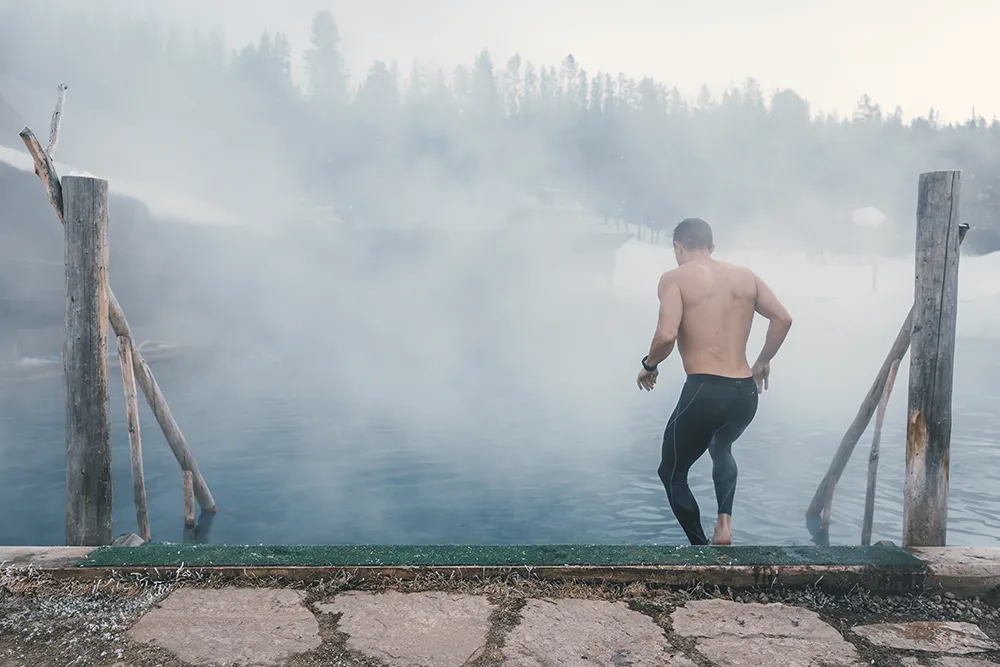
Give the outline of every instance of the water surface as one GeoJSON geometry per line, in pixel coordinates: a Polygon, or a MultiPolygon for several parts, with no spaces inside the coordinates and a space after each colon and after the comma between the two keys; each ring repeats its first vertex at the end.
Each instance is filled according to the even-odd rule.
{"type": "MultiPolygon", "coordinates": [[[[163,362],[155,371],[221,508],[207,540],[217,543],[683,543],[683,534],[671,516],[656,471],[662,427],[676,397],[681,376],[674,370],[651,395],[629,390],[633,373],[624,358],[619,401],[596,411],[584,393],[571,393],[557,405],[535,385],[500,375],[459,388],[463,414],[455,414],[431,395],[444,387],[421,387],[411,378],[373,378],[374,392],[381,381],[399,385],[383,410],[358,411],[355,392],[316,390],[315,376],[259,358],[209,363],[163,362]]],[[[740,469],[733,537],[743,543],[808,544],[803,512],[859,402],[842,400],[806,414],[793,409],[795,397],[764,395],[758,418],[734,449],[740,469]]],[[[64,538],[64,450],[61,385],[59,377],[0,386],[0,508],[0,542],[11,544],[60,544],[64,538]]],[[[957,349],[949,520],[950,544],[1000,545],[1000,496],[997,492],[1000,372],[991,341],[963,340],[957,349]]],[[[183,541],[181,474],[155,422],[141,404],[149,514],[155,540],[183,541]]],[[[875,520],[875,539],[900,540],[906,373],[903,368],[884,431],[875,520]]],[[[863,439],[837,491],[830,531],[833,544],[858,543],[870,429],[863,439]]],[[[112,368],[116,534],[135,530],[120,380],[112,368]]],[[[708,456],[692,470],[691,483],[708,522],[714,507],[708,456]]],[[[822,402],[822,380],[817,378],[817,400],[822,402]]],[[[324,376],[337,377],[336,369],[323,369],[324,376]]]]}

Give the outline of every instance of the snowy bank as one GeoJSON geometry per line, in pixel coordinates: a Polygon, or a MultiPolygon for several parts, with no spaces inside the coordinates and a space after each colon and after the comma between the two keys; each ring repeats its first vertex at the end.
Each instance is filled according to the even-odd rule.
{"type": "MultiPolygon", "coordinates": [[[[195,223],[222,225],[240,224],[238,217],[216,206],[177,196],[172,193],[157,192],[147,187],[141,187],[118,179],[79,170],[67,164],[56,161],[55,166],[60,176],[78,175],[83,176],[94,176],[108,180],[111,193],[139,200],[147,206],[153,216],[195,223]]],[[[0,146],[0,162],[29,173],[34,173],[34,165],[31,157],[27,152],[0,146]]],[[[40,197],[42,191],[39,184],[40,197]]]]}

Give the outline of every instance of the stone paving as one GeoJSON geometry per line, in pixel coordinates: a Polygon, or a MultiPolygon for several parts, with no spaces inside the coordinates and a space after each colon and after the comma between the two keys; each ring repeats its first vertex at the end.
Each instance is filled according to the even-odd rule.
{"type": "Polygon", "coordinates": [[[348,592],[337,595],[331,603],[316,605],[320,613],[340,616],[336,628],[346,635],[346,648],[358,653],[379,659],[394,667],[407,667],[411,665],[462,665],[475,659],[485,651],[487,635],[490,629],[493,607],[485,597],[436,592],[410,594],[389,591],[376,597],[371,594],[348,592]]]}
{"type": "MultiPolygon", "coordinates": [[[[950,620],[860,623],[828,618],[802,606],[780,602],[744,602],[724,598],[690,599],[674,604],[644,608],[642,602],[607,599],[545,597],[491,601],[491,596],[442,591],[402,592],[344,592],[318,596],[283,588],[202,588],[180,586],[154,602],[127,625],[122,637],[104,635],[110,646],[91,664],[79,657],[73,665],[96,664],[105,667],[166,667],[224,665],[303,667],[317,665],[412,667],[739,667],[860,667],[865,664],[892,667],[1000,667],[996,617],[991,606],[981,613],[984,623],[950,620]]],[[[69,664],[30,658],[31,651],[16,654],[0,633],[0,667],[28,667],[69,664]]]]}
{"type": "Polygon", "coordinates": [[[233,588],[205,590],[187,588],[174,591],[154,609],[141,618],[130,630],[129,637],[140,643],[155,645],[171,653],[182,661],[193,664],[278,664],[293,655],[320,647],[319,626],[314,615],[303,603],[303,593],[294,590],[233,588]]]}
{"type": "Polygon", "coordinates": [[[484,580],[468,586],[442,580],[413,584],[382,582],[377,591],[343,590],[337,582],[298,588],[226,585],[197,579],[138,584],[123,579],[84,584],[34,583],[31,576],[0,578],[0,667],[220,667],[319,667],[863,667],[1000,667],[1000,610],[994,604],[952,596],[879,596],[861,591],[842,597],[818,591],[722,591],[658,589],[643,585],[609,586],[484,580]]]}
{"type": "Polygon", "coordinates": [[[534,667],[592,665],[604,667],[646,666],[695,667],[695,663],[667,640],[663,628],[657,625],[652,618],[630,609],[625,603],[596,600],[565,599],[561,600],[528,600],[521,614],[520,623],[512,629],[502,649],[505,658],[502,664],[514,667],[534,667]]]}
{"type": "MultiPolygon", "coordinates": [[[[721,599],[693,600],[675,609],[667,618],[655,619],[620,602],[585,599],[527,599],[500,643],[490,636],[496,607],[482,596],[430,592],[404,593],[392,591],[385,593],[348,592],[335,596],[331,602],[313,606],[316,615],[329,617],[360,665],[367,659],[395,667],[460,667],[488,661],[513,667],[674,667],[767,665],[794,667],[859,667],[865,663],[852,640],[811,610],[779,603],[744,603],[721,599]],[[494,645],[497,660],[486,661],[492,638],[494,645]]],[[[322,643],[319,622],[291,590],[223,589],[219,590],[180,590],[168,597],[161,607],[150,611],[129,633],[134,641],[154,644],[190,664],[278,665],[297,654],[306,655],[322,643]]],[[[998,651],[1000,647],[975,624],[955,622],[913,622],[855,626],[850,632],[877,648],[899,651],[906,664],[945,667],[984,667],[998,663],[967,656],[998,651]]],[[[887,652],[883,664],[895,662],[887,652]]]]}

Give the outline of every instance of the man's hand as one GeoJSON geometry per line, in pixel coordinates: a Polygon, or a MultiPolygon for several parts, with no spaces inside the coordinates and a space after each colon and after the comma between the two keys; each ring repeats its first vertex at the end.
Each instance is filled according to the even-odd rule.
{"type": "Polygon", "coordinates": [[[650,391],[654,388],[658,375],[658,370],[649,371],[642,369],[639,374],[637,380],[638,389],[645,389],[646,391],[650,391]]]}
{"type": "Polygon", "coordinates": [[[752,370],[752,374],[756,384],[758,392],[763,392],[768,388],[770,368],[769,363],[763,363],[758,362],[753,365],[752,370]]]}

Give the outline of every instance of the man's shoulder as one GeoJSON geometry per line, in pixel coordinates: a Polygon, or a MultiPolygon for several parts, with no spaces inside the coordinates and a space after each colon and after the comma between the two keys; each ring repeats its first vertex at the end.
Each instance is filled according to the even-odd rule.
{"type": "Polygon", "coordinates": [[[743,265],[727,262],[721,262],[719,263],[735,275],[741,278],[745,278],[749,280],[756,280],[756,273],[749,267],[743,265]]]}
{"type": "Polygon", "coordinates": [[[665,281],[676,280],[682,273],[683,266],[668,270],[662,273],[660,277],[660,281],[665,281]]]}
{"type": "Polygon", "coordinates": [[[668,286],[674,285],[678,285],[682,284],[684,273],[680,270],[684,267],[679,267],[663,272],[660,277],[658,283],[658,288],[662,289],[668,286]]]}

